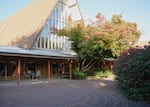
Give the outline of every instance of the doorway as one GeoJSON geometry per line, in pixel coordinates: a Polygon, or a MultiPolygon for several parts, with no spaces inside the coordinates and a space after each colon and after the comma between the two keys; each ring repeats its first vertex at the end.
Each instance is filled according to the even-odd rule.
{"type": "Polygon", "coordinates": [[[4,77],[6,73],[5,72],[5,63],[0,62],[0,77],[4,77]]]}
{"type": "Polygon", "coordinates": [[[52,73],[51,71],[51,77],[54,78],[59,78],[60,76],[60,74],[58,70],[58,64],[56,63],[52,63],[51,68],[52,73]]]}

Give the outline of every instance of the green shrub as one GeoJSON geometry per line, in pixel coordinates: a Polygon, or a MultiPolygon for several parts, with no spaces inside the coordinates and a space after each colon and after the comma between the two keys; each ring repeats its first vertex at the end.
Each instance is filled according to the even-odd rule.
{"type": "Polygon", "coordinates": [[[74,69],[72,73],[73,78],[76,79],[85,79],[86,78],[86,74],[83,72],[76,69],[74,69]]]}
{"type": "Polygon", "coordinates": [[[111,74],[110,70],[106,69],[98,69],[100,70],[96,70],[94,74],[95,77],[107,77],[111,74]]]}
{"type": "Polygon", "coordinates": [[[123,95],[129,99],[136,101],[144,101],[149,102],[150,100],[150,47],[146,47],[148,48],[134,48],[130,49],[126,52],[123,53],[117,60],[114,64],[113,70],[117,77],[116,79],[117,81],[118,87],[120,91],[123,95]]]}

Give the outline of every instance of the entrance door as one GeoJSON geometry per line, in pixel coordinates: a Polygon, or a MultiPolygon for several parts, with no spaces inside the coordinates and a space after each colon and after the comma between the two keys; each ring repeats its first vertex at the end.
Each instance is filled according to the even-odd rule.
{"type": "Polygon", "coordinates": [[[27,75],[30,77],[28,78],[35,79],[36,77],[35,64],[36,63],[30,62],[28,62],[28,64],[27,75]]]}
{"type": "Polygon", "coordinates": [[[0,77],[6,76],[5,75],[5,63],[0,63],[0,77]]]}
{"type": "Polygon", "coordinates": [[[51,74],[52,78],[59,78],[60,74],[58,70],[58,64],[57,63],[53,63],[51,66],[51,74]]]}
{"type": "Polygon", "coordinates": [[[1,62],[0,65],[0,78],[3,79],[7,79],[8,74],[7,70],[8,71],[7,67],[7,63],[3,62],[1,62]]]}

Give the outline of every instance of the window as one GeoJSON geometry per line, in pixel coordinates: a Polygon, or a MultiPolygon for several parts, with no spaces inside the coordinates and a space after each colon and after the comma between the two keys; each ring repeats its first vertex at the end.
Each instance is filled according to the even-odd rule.
{"type": "Polygon", "coordinates": [[[67,11],[69,10],[65,9],[69,7],[68,6],[65,2],[67,1],[62,0],[60,1],[59,1],[56,7],[57,8],[54,8],[53,12],[46,24],[44,28],[39,36],[39,38],[38,38],[35,46],[38,48],[45,48],[50,49],[61,50],[65,51],[70,49],[70,47],[69,43],[70,43],[68,39],[64,37],[60,37],[56,35],[57,31],[64,28],[64,27],[68,27],[67,18],[67,11]]]}

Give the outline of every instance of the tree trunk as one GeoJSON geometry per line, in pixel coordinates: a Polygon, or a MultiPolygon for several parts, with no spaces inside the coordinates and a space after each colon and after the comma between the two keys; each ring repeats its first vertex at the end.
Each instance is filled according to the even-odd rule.
{"type": "Polygon", "coordinates": [[[86,72],[92,68],[92,67],[95,63],[95,62],[92,58],[92,60],[83,59],[80,63],[81,67],[81,71],[86,72]]]}

